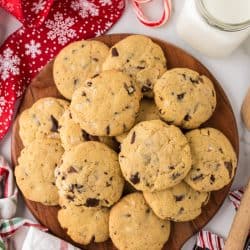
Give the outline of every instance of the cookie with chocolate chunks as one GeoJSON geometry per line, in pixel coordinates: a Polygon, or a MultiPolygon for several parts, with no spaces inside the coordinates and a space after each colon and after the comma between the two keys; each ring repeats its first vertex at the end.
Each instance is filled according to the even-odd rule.
{"type": "Polygon", "coordinates": [[[60,93],[67,99],[71,99],[73,92],[83,83],[89,78],[94,77],[101,72],[103,62],[108,54],[109,49],[104,43],[97,41],[92,40],[88,41],[84,40],[71,43],[60,51],[55,60],[53,66],[53,75],[55,83],[60,93]]]}
{"type": "Polygon", "coordinates": [[[156,83],[154,87],[155,101],[160,113],[160,115],[166,122],[188,129],[196,128],[209,119],[215,110],[216,104],[216,93],[212,82],[207,77],[187,68],[174,68],[164,73],[160,79],[156,83]]]}
{"type": "Polygon", "coordinates": [[[36,140],[32,142],[21,151],[21,155],[18,159],[18,164],[15,169],[15,173],[17,184],[20,189],[25,197],[30,200],[42,203],[49,206],[53,206],[58,204],[58,191],[55,184],[55,179],[54,174],[55,168],[59,165],[64,151],[61,145],[60,140],[52,139],[44,139],[42,140],[36,140]]]}
{"type": "Polygon", "coordinates": [[[207,203],[209,198],[209,192],[201,192],[193,190],[189,185],[184,182],[181,182],[175,186],[161,191],[149,192],[143,192],[144,197],[146,201],[151,208],[158,217],[162,219],[169,219],[175,221],[189,221],[194,219],[201,214],[201,207],[207,203]]]}
{"type": "Polygon", "coordinates": [[[141,97],[141,93],[137,85],[133,80],[133,79],[124,73],[113,70],[105,71],[101,73],[96,77],[88,80],[75,91],[72,97],[72,101],[70,106],[70,110],[74,121],[78,123],[83,130],[92,135],[97,136],[113,136],[118,135],[127,131],[132,127],[135,121],[137,113],[139,109],[139,104],[141,97]]]}
{"type": "Polygon", "coordinates": [[[146,250],[161,250],[164,244],[168,240],[170,233],[170,222],[167,220],[163,220],[157,217],[150,208],[145,201],[142,194],[138,192],[135,192],[124,197],[117,203],[113,206],[110,213],[109,224],[109,230],[112,241],[117,248],[123,250],[127,249],[146,250]]]}
{"type": "Polygon", "coordinates": [[[191,167],[191,155],[189,146],[186,138],[182,133],[180,129],[172,125],[168,125],[160,120],[152,120],[150,121],[144,121],[139,123],[134,127],[131,130],[127,136],[123,141],[121,145],[121,151],[119,155],[119,160],[122,172],[126,180],[138,190],[145,191],[151,191],[162,190],[175,185],[181,182],[187,174],[191,167]]]}
{"type": "Polygon", "coordinates": [[[79,144],[70,150],[65,152],[62,158],[62,164],[56,168],[55,174],[56,178],[56,184],[58,188],[60,196],[64,199],[68,200],[68,202],[77,206],[82,206],[86,208],[109,207],[119,199],[122,193],[124,184],[124,180],[122,176],[118,161],[118,154],[104,144],[99,142],[88,141],[79,144]]]}
{"type": "Polygon", "coordinates": [[[143,95],[149,97],[153,97],[153,88],[155,83],[167,69],[166,63],[166,59],[164,55],[163,51],[159,45],[155,43],[149,38],[145,36],[139,35],[131,35],[117,43],[110,49],[107,57],[103,65],[103,70],[107,70],[114,69],[122,71],[132,76],[139,84],[143,95]]]}
{"type": "Polygon", "coordinates": [[[60,139],[59,132],[59,120],[66,109],[68,108],[69,104],[68,102],[61,99],[50,97],[46,97],[48,98],[43,98],[34,103],[31,108],[24,110],[21,114],[19,121],[20,131],[19,129],[19,134],[24,146],[28,145],[33,141],[39,139],[49,138],[56,139],[60,139]]]}
{"type": "Polygon", "coordinates": [[[218,130],[213,128],[203,128],[201,129],[197,129],[187,133],[186,136],[190,145],[193,162],[192,167],[185,180],[192,188],[198,191],[206,192],[221,189],[231,181],[234,176],[237,163],[237,159],[236,154],[230,142],[224,134],[218,130]]]}
{"type": "Polygon", "coordinates": [[[95,208],[89,209],[82,206],[75,206],[71,204],[62,202],[64,203],[59,202],[62,207],[58,212],[58,220],[62,228],[64,228],[67,230],[67,234],[71,237],[71,239],[78,243],[86,245],[92,242],[103,242],[107,240],[109,236],[108,224],[109,218],[109,208],[95,208]]]}

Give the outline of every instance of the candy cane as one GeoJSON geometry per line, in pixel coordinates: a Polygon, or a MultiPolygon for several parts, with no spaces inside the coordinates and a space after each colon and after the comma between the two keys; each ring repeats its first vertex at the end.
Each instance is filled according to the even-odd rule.
{"type": "Polygon", "coordinates": [[[132,5],[135,13],[140,22],[147,26],[152,27],[159,27],[161,26],[168,21],[171,15],[172,5],[172,4],[171,0],[163,0],[164,8],[163,14],[159,20],[153,21],[148,20],[146,16],[144,14],[141,9],[140,4],[144,4],[151,1],[152,0],[130,0],[132,1],[132,5]]]}

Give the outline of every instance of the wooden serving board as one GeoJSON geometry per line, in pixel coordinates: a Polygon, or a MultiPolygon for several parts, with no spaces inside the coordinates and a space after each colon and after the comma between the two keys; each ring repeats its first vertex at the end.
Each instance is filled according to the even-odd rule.
{"type": "MultiPolygon", "coordinates": [[[[214,83],[217,96],[217,107],[212,117],[202,127],[209,126],[219,129],[229,138],[238,156],[239,144],[238,133],[235,118],[229,101],[220,85],[209,71],[196,59],[181,49],[164,41],[152,38],[152,40],[159,44],[164,51],[167,58],[168,68],[179,67],[186,67],[197,71],[201,74],[203,74],[210,78],[214,83]]],[[[206,225],[215,214],[221,206],[229,191],[231,183],[219,191],[212,192],[208,204],[204,207],[201,215],[193,221],[182,223],[171,223],[171,234],[169,240],[164,247],[164,249],[175,250],[180,249],[185,242],[189,238],[206,225]]],[[[61,228],[57,220],[58,206],[51,207],[42,205],[42,204],[25,199],[26,204],[38,221],[49,229],[51,233],[74,244],[75,245],[84,249],[97,250],[111,250],[116,249],[110,240],[100,244],[92,243],[87,246],[80,246],[76,244],[67,236],[66,231],[61,228]]],[[[28,108],[36,101],[40,98],[51,96],[54,97],[62,97],[57,90],[52,77],[52,72],[53,60],[35,77],[30,85],[27,89],[19,109],[19,113],[28,108]]],[[[22,143],[19,136],[18,116],[14,123],[12,137],[12,159],[15,166],[17,165],[17,160],[23,147],[22,143]]],[[[94,39],[103,42],[110,46],[114,44],[127,36],[129,34],[114,34],[99,37],[94,39]]]]}

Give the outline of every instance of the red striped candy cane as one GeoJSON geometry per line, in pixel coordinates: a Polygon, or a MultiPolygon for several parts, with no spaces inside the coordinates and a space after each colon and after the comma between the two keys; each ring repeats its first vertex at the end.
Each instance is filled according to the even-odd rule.
{"type": "Polygon", "coordinates": [[[144,14],[140,6],[142,4],[148,3],[149,2],[153,0],[130,0],[132,1],[132,5],[135,13],[140,22],[147,26],[152,27],[159,27],[166,23],[169,19],[171,15],[172,8],[172,4],[171,0],[163,0],[164,10],[162,15],[159,20],[153,21],[149,20],[144,14]]]}

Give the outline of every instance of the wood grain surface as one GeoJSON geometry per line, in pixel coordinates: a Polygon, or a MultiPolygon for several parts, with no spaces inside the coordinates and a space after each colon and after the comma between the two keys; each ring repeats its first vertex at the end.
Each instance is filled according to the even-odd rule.
{"type": "MultiPolygon", "coordinates": [[[[161,46],[164,51],[167,58],[168,68],[179,67],[186,67],[197,71],[201,74],[203,74],[210,78],[214,83],[217,96],[217,106],[213,115],[202,127],[210,126],[219,129],[229,138],[238,156],[239,146],[238,133],[235,118],[230,103],[223,90],[211,73],[196,59],[181,49],[164,41],[152,38],[157,43],[161,46]]],[[[164,249],[175,250],[180,249],[183,244],[193,235],[208,223],[221,206],[229,191],[231,183],[219,191],[211,192],[211,198],[207,205],[203,208],[202,213],[199,217],[192,221],[183,223],[171,223],[171,234],[168,242],[165,244],[164,249]]],[[[76,244],[67,236],[66,231],[61,228],[57,220],[57,214],[59,207],[51,207],[42,205],[42,204],[25,199],[26,204],[32,213],[38,221],[49,229],[51,233],[61,238],[66,240],[83,249],[98,250],[111,250],[116,249],[110,240],[100,244],[92,243],[87,246],[80,246],[76,244]]],[[[57,90],[53,80],[52,73],[53,61],[44,67],[44,69],[40,72],[27,89],[19,109],[19,113],[28,108],[36,101],[40,98],[51,96],[54,97],[62,97],[57,90]]],[[[13,164],[17,166],[17,160],[23,147],[22,143],[19,136],[18,116],[14,123],[12,137],[12,156],[13,164]]],[[[113,35],[108,35],[96,38],[95,39],[103,42],[110,46],[114,44],[127,36],[129,34],[115,34],[113,35]]]]}

